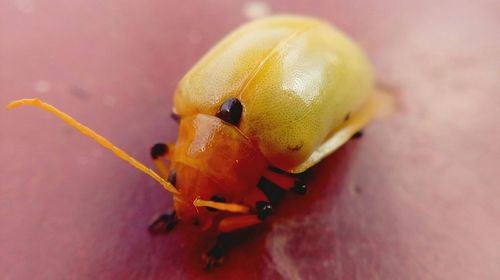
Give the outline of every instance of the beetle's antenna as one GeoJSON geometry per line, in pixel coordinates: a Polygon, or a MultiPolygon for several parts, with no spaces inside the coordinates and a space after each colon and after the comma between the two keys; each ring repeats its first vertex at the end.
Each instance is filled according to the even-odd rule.
{"type": "Polygon", "coordinates": [[[231,212],[236,213],[247,213],[251,210],[248,207],[240,204],[230,203],[219,202],[202,200],[202,199],[197,198],[193,201],[193,205],[196,207],[208,207],[223,211],[231,212]]]}
{"type": "Polygon", "coordinates": [[[114,145],[109,141],[92,130],[56,108],[49,104],[45,103],[35,97],[34,99],[21,99],[8,104],[7,108],[11,109],[21,105],[26,105],[39,107],[58,116],[60,118],[65,122],[74,127],[83,134],[93,139],[104,147],[110,150],[122,159],[128,162],[136,168],[142,171],[160,183],[167,191],[178,194],[179,193],[174,186],[165,180],[156,173],[132,157],[124,151],[114,145]]]}

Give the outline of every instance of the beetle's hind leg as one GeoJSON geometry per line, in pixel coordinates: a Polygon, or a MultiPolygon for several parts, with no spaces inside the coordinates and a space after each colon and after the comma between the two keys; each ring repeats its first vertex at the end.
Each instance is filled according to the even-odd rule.
{"type": "MultiPolygon", "coordinates": [[[[303,195],[307,192],[307,188],[306,184],[297,178],[293,175],[280,170],[273,168],[265,170],[263,178],[268,181],[275,186],[283,189],[292,191],[297,194],[303,195]]],[[[262,188],[262,180],[259,184],[259,188],[263,189],[262,188]]],[[[267,194],[265,190],[263,191],[267,194]]]]}

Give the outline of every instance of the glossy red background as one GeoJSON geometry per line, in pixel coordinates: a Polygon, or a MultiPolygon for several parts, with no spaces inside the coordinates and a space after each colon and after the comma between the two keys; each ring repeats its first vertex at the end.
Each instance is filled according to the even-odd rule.
{"type": "MultiPolygon", "coordinates": [[[[270,222],[258,229],[229,254],[224,266],[209,274],[202,271],[201,253],[209,245],[199,240],[189,227],[181,227],[168,236],[153,238],[144,231],[153,217],[171,207],[170,196],[151,179],[127,165],[52,116],[30,107],[12,111],[0,110],[0,279],[186,279],[190,278],[247,279],[500,279],[500,152],[499,109],[500,37],[498,33],[500,6],[498,1],[386,1],[270,1],[272,12],[313,15],[329,20],[353,36],[366,50],[374,63],[379,84],[394,97],[395,109],[368,126],[364,139],[350,143],[309,173],[310,193],[304,198],[289,195],[270,222]]],[[[177,81],[204,52],[228,32],[246,20],[244,1],[104,1],[7,0],[0,2],[0,102],[3,106],[13,99],[37,96],[63,109],[105,136],[143,162],[149,163],[148,149],[155,141],[175,141],[177,125],[169,118],[172,94],[177,81]]]]}

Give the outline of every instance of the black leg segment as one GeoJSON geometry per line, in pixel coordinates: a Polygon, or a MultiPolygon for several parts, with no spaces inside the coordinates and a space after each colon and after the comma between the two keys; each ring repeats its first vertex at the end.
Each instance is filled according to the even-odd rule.
{"type": "Polygon", "coordinates": [[[286,191],[272,182],[268,179],[264,177],[262,177],[258,184],[258,188],[263,192],[272,204],[275,204],[279,202],[286,192],[286,191]]]}
{"type": "Polygon", "coordinates": [[[153,146],[150,151],[150,154],[153,159],[156,159],[167,154],[168,152],[168,147],[166,144],[162,143],[158,143],[154,145],[153,146]]]}
{"type": "Polygon", "coordinates": [[[225,255],[228,249],[230,240],[230,234],[226,234],[222,233],[224,234],[219,234],[216,239],[216,243],[203,257],[206,263],[205,268],[206,272],[211,270],[215,267],[221,264],[222,264],[224,255],[225,255]]]}
{"type": "Polygon", "coordinates": [[[273,208],[270,202],[266,201],[257,201],[256,204],[257,217],[261,220],[265,220],[268,217],[273,213],[273,208]]]}
{"type": "Polygon", "coordinates": [[[301,195],[305,195],[307,191],[307,185],[301,181],[299,180],[297,180],[294,185],[291,189],[294,193],[301,195]]]}

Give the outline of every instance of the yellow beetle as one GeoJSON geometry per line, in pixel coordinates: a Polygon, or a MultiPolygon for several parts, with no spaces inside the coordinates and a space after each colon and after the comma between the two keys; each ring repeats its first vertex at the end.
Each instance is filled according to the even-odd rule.
{"type": "Polygon", "coordinates": [[[217,243],[206,255],[207,269],[221,262],[226,246],[227,233],[258,224],[272,213],[273,188],[289,189],[301,194],[306,193],[306,186],[290,174],[303,172],[323,159],[345,143],[365,125],[372,115],[373,75],[369,61],[361,49],[346,36],[325,22],[317,19],[294,16],[274,16],[246,24],[229,35],[206,54],[180,81],[174,96],[174,113],[180,120],[178,140],[175,144],[160,143],[153,146],[151,153],[161,177],[94,132],[53,107],[36,99],[25,99],[13,102],[9,107],[20,105],[37,105],[52,112],[138,168],[152,176],[174,195],[174,212],[160,216],[150,227],[151,233],[167,232],[180,221],[187,221],[200,226],[203,231],[213,230],[218,233],[217,243]]]}

